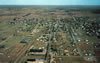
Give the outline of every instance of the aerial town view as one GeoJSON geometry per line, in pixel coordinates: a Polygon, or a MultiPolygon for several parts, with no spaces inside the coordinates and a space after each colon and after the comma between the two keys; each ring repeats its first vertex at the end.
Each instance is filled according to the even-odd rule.
{"type": "Polygon", "coordinates": [[[100,63],[100,8],[99,4],[98,6],[84,5],[86,6],[80,5],[41,5],[17,5],[19,6],[13,5],[0,5],[0,63],[100,63]]]}

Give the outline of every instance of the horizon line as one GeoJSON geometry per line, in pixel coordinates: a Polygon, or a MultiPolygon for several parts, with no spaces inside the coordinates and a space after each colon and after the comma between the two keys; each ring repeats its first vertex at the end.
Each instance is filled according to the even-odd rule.
{"type": "MultiPolygon", "coordinates": [[[[100,5],[33,5],[36,6],[100,6],[100,5]]],[[[18,4],[17,4],[13,4],[16,6],[22,6],[18,4]]],[[[32,5],[24,5],[27,6],[34,6],[32,5]]],[[[14,5],[12,4],[9,6],[13,6],[14,5]]],[[[8,5],[10,4],[5,4],[8,5]]],[[[1,3],[0,5],[1,7],[1,3]]]]}

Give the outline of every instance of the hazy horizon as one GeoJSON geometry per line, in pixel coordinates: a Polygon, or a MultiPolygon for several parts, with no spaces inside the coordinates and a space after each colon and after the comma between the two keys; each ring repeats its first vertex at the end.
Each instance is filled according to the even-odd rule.
{"type": "Polygon", "coordinates": [[[100,0],[8,0],[10,1],[6,0],[0,0],[0,5],[100,5],[100,0]]]}

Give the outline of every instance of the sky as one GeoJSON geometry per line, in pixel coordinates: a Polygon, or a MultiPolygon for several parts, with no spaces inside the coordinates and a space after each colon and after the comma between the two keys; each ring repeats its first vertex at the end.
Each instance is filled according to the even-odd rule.
{"type": "Polygon", "coordinates": [[[100,0],[0,0],[0,5],[100,5],[100,0]]]}

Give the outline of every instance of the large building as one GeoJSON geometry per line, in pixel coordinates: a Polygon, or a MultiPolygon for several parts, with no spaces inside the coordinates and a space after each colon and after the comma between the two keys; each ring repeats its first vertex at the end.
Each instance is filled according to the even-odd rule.
{"type": "Polygon", "coordinates": [[[27,63],[44,63],[44,60],[42,59],[27,59],[27,63]]]}
{"type": "Polygon", "coordinates": [[[46,50],[40,49],[30,49],[29,51],[29,55],[45,55],[46,54],[46,50]]]}

